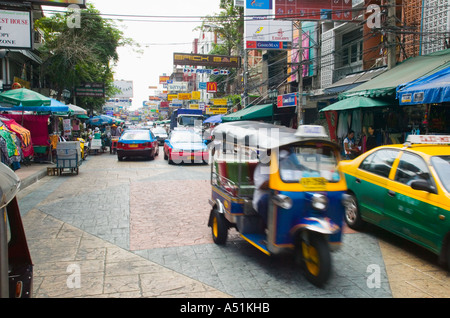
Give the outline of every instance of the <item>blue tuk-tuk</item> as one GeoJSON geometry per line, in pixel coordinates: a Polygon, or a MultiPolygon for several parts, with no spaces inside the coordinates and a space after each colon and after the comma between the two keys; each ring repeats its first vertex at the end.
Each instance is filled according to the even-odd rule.
{"type": "Polygon", "coordinates": [[[228,229],[236,228],[243,238],[267,255],[274,255],[292,250],[304,269],[306,278],[315,285],[322,286],[327,282],[331,272],[331,256],[330,251],[341,243],[345,204],[347,199],[345,178],[337,168],[340,157],[339,146],[330,141],[323,127],[306,125],[300,126],[298,130],[266,123],[247,121],[220,124],[214,130],[211,171],[212,195],[210,201],[212,207],[208,224],[211,228],[213,240],[217,244],[226,244],[228,229]],[[253,200],[256,193],[255,185],[256,171],[267,173],[268,185],[267,216],[261,214],[253,200]]]}

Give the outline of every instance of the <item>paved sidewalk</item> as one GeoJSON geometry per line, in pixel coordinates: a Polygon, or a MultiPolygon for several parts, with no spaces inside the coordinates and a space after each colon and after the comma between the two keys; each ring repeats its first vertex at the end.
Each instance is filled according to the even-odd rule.
{"type": "Polygon", "coordinates": [[[33,164],[15,171],[21,179],[24,186],[18,196],[28,243],[34,266],[34,298],[106,297],[129,298],[147,297],[182,298],[226,298],[231,296],[207,285],[155,263],[68,224],[40,211],[39,206],[31,208],[26,205],[24,198],[35,195],[33,202],[39,202],[38,196],[42,201],[53,191],[43,192],[44,185],[48,185],[57,178],[62,180],[66,177],[51,177],[43,178],[47,173],[47,167],[52,165],[33,164]]]}
{"type": "Polygon", "coordinates": [[[156,297],[201,298],[220,298],[229,296],[202,283],[152,262],[58,220],[41,212],[37,209],[32,209],[24,218],[24,225],[34,265],[34,298],[111,297],[123,298],[156,297]]]}

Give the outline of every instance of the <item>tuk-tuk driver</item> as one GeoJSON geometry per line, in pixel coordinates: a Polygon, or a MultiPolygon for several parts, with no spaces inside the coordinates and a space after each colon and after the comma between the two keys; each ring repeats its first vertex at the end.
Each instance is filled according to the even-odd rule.
{"type": "Polygon", "coordinates": [[[267,226],[267,221],[269,193],[270,160],[270,149],[265,156],[260,156],[260,160],[255,168],[253,178],[254,183],[255,187],[252,204],[254,208],[257,212],[263,219],[265,226],[267,226]]]}
{"type": "MultiPolygon", "coordinates": [[[[252,204],[254,209],[261,215],[267,227],[268,212],[269,190],[270,162],[270,151],[269,149],[265,157],[260,157],[260,161],[255,168],[254,174],[253,178],[255,187],[252,204]]],[[[282,146],[279,150],[279,154],[280,168],[287,163],[289,167],[293,165],[297,166],[299,165],[297,160],[291,156],[293,154],[291,149],[287,146],[282,146]]]]}

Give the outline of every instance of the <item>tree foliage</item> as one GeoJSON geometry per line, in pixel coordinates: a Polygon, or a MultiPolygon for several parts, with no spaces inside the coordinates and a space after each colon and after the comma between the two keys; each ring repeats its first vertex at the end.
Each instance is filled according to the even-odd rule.
{"type": "Polygon", "coordinates": [[[202,26],[200,28],[204,31],[214,31],[221,40],[221,42],[215,46],[213,50],[224,55],[231,55],[233,52],[238,54],[242,50],[242,46],[244,23],[243,8],[234,6],[234,0],[221,0],[220,3],[221,12],[212,16],[206,16],[203,20],[202,26]]]}
{"type": "MultiPolygon", "coordinates": [[[[215,32],[220,41],[212,46],[213,47],[209,54],[225,55],[242,55],[243,49],[244,14],[242,7],[234,7],[234,0],[220,0],[220,6],[221,12],[211,16],[204,16],[202,25],[197,28],[205,32],[215,32]]],[[[231,74],[227,76],[219,75],[211,76],[210,80],[218,82],[218,91],[223,93],[229,93],[231,83],[235,81],[238,77],[238,70],[234,69],[230,69],[231,74]]]]}
{"type": "MultiPolygon", "coordinates": [[[[44,45],[38,49],[44,62],[41,69],[47,86],[57,91],[59,99],[64,89],[74,92],[74,88],[85,82],[99,82],[105,84],[105,94],[111,96],[115,91],[113,84],[113,74],[111,63],[118,62],[118,54],[116,49],[120,46],[131,44],[131,40],[124,38],[122,32],[113,23],[102,18],[99,11],[95,9],[93,5],[88,4],[87,8],[79,11],[80,16],[79,25],[74,25],[73,21],[75,12],[58,13],[52,16],[39,19],[36,23],[36,27],[43,31],[44,45]]],[[[83,108],[99,111],[104,103],[104,98],[82,97],[77,97],[76,103],[83,108]]]]}

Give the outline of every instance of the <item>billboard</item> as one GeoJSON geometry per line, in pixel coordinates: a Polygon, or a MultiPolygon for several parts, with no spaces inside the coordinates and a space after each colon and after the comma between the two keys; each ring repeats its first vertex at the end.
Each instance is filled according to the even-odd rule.
{"type": "Polygon", "coordinates": [[[311,20],[315,21],[320,20],[330,20],[347,21],[352,20],[352,0],[274,0],[274,4],[275,18],[278,19],[307,20],[311,20]]]}
{"type": "Polygon", "coordinates": [[[273,0],[246,0],[246,5],[244,9],[244,14],[246,18],[244,26],[245,46],[246,49],[267,49],[286,50],[292,48],[292,34],[293,30],[291,21],[274,20],[273,4],[273,0]]]}
{"type": "Polygon", "coordinates": [[[212,55],[194,54],[178,53],[174,53],[173,60],[173,65],[184,65],[201,66],[224,67],[240,68],[241,62],[241,56],[232,56],[212,55]]]}
{"type": "MultiPolygon", "coordinates": [[[[46,6],[62,6],[67,7],[71,5],[77,5],[81,8],[86,8],[86,0],[28,0],[29,2],[38,4],[46,6]]],[[[16,1],[5,1],[8,2],[18,2],[16,1]]],[[[24,1],[19,1],[22,2],[24,1]]]]}
{"type": "Polygon", "coordinates": [[[31,30],[32,26],[31,13],[26,11],[20,11],[0,10],[0,48],[21,49],[32,49],[32,32],[31,30]]]}

